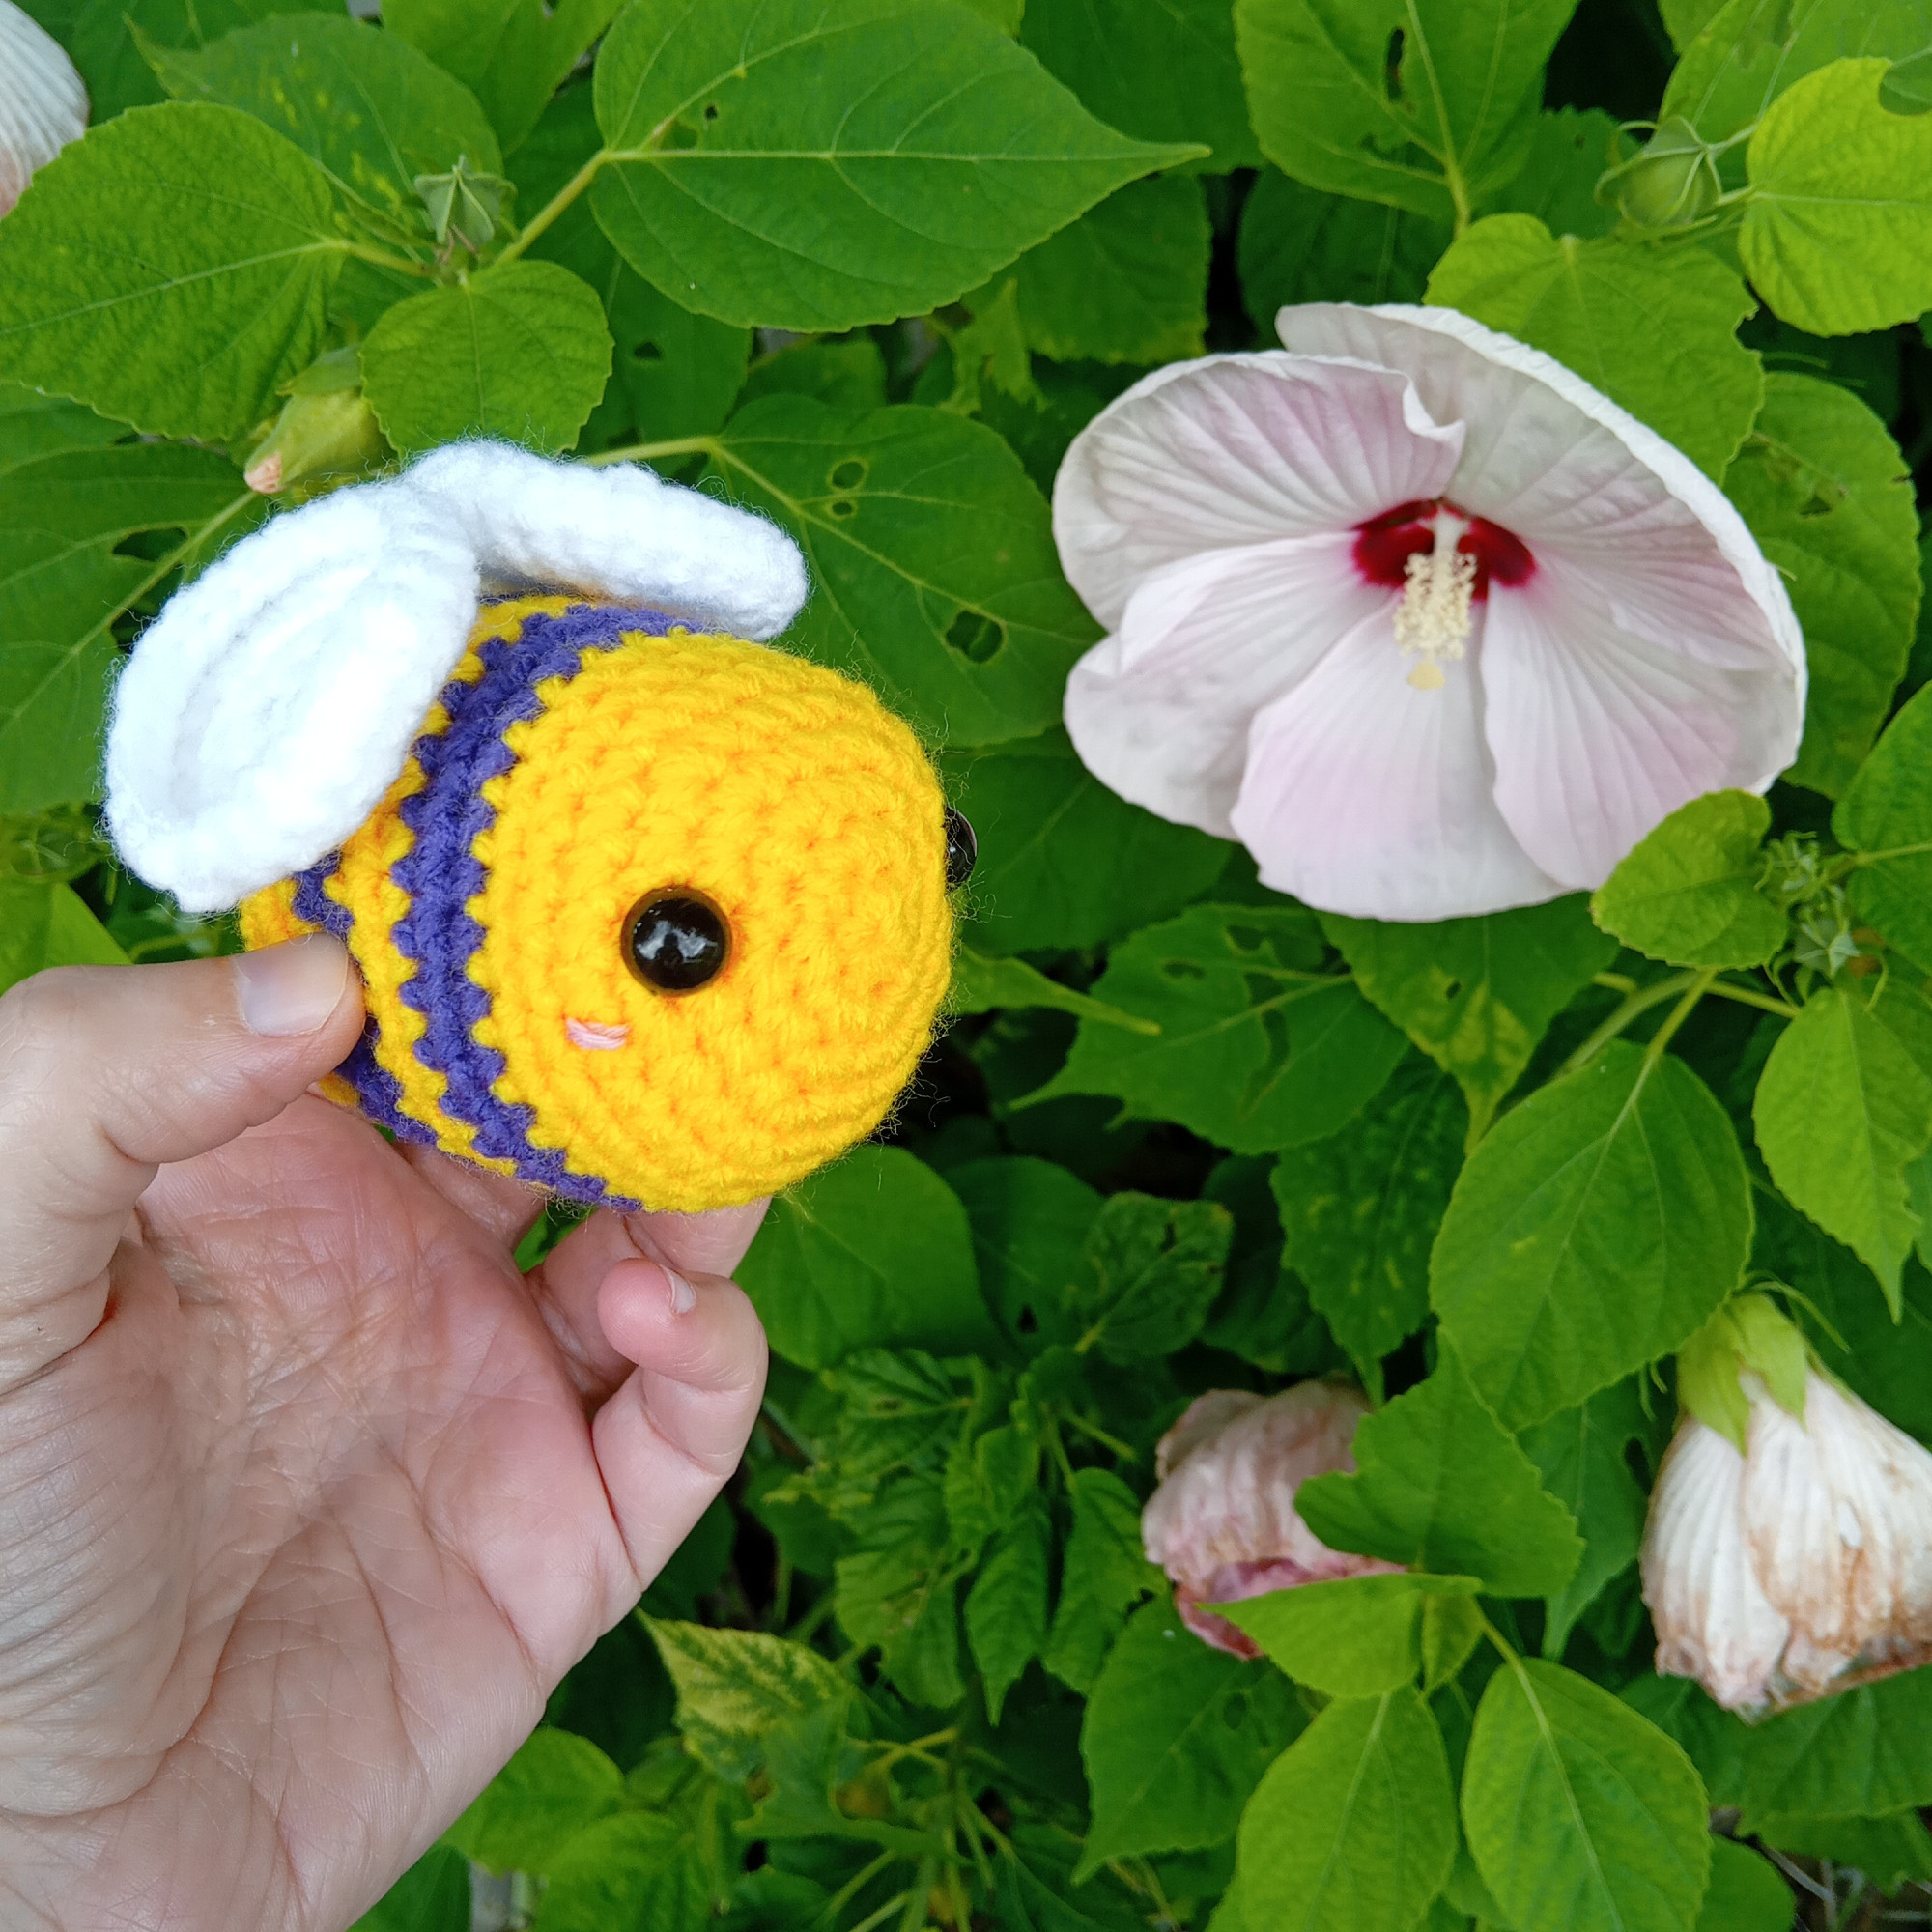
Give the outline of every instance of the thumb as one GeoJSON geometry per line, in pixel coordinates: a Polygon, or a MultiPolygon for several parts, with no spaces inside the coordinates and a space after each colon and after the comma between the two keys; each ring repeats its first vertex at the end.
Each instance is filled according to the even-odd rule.
{"type": "Polygon", "coordinates": [[[0,997],[0,1389],[13,1385],[87,1338],[101,1318],[106,1293],[104,1273],[133,1205],[161,1165],[209,1151],[271,1118],[348,1054],[361,1026],[361,993],[340,941],[320,935],[242,956],[166,965],[57,969],[33,977],[0,997]]]}

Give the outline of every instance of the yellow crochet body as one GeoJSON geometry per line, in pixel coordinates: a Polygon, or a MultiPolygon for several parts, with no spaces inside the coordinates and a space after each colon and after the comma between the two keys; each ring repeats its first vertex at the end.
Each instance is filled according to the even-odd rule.
{"type": "Polygon", "coordinates": [[[919,743],[865,688],[810,663],[734,639],[694,636],[658,615],[545,597],[490,606],[397,781],[375,813],[329,861],[249,898],[242,915],[251,948],[325,926],[341,931],[364,973],[370,1028],[331,1088],[398,1133],[581,1200],[692,1211],[754,1198],[801,1178],[868,1133],[888,1112],[925,1050],[951,970],[944,798],[919,743]],[[700,895],[728,923],[729,951],[715,979],[671,994],[641,979],[626,951],[626,919],[652,895],[670,889],[700,895]]]}

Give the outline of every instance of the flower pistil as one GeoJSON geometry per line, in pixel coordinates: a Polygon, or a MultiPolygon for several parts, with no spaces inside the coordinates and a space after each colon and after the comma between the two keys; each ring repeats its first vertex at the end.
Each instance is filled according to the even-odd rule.
{"type": "Polygon", "coordinates": [[[1461,661],[1472,627],[1472,607],[1478,568],[1478,557],[1460,547],[1464,524],[1450,512],[1436,514],[1433,548],[1411,552],[1406,560],[1404,592],[1394,617],[1394,639],[1404,656],[1418,655],[1421,660],[1407,674],[1407,684],[1419,690],[1439,690],[1446,681],[1438,660],[1461,661]]]}

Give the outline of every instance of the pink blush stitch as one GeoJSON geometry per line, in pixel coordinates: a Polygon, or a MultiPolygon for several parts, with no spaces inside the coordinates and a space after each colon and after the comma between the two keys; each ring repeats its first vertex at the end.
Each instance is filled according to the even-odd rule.
{"type": "Polygon", "coordinates": [[[630,1032],[628,1024],[608,1025],[594,1022],[584,1022],[566,1015],[565,1028],[570,1041],[581,1049],[596,1051],[616,1051],[628,1042],[630,1032]]]}

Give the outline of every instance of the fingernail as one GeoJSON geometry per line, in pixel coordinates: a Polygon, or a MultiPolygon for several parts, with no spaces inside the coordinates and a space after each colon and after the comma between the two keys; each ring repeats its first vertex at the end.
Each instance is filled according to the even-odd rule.
{"type": "Polygon", "coordinates": [[[336,1010],[347,982],[350,956],[342,944],[330,935],[317,934],[256,952],[236,955],[232,961],[241,1013],[246,1027],[257,1036],[291,1037],[313,1033],[336,1010]]]}
{"type": "Polygon", "coordinates": [[[667,1266],[662,1269],[669,1285],[671,1309],[674,1315],[682,1315],[690,1312],[696,1305],[697,1297],[693,1285],[681,1275],[667,1266]]]}

